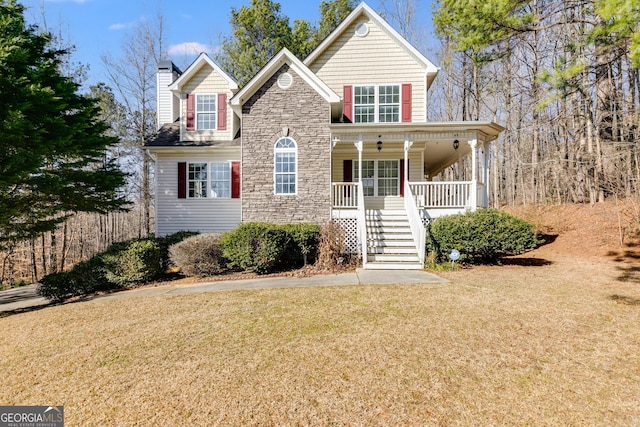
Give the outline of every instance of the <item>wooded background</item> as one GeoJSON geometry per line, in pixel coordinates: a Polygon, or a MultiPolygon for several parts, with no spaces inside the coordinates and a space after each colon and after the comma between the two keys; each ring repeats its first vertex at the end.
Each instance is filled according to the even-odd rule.
{"type": "MultiPolygon", "coordinates": [[[[429,121],[492,120],[507,128],[492,145],[490,194],[493,207],[520,204],[599,203],[610,197],[640,200],[640,145],[638,138],[640,119],[640,84],[638,38],[640,3],[636,0],[527,0],[441,0],[435,3],[433,18],[436,35],[430,33],[425,11],[432,6],[425,0],[382,0],[380,13],[408,40],[442,69],[429,94],[429,121]]],[[[127,189],[133,208],[129,213],[78,214],[55,230],[0,253],[0,284],[36,280],[48,273],[62,270],[104,249],[112,242],[144,236],[153,231],[153,159],[140,148],[153,131],[156,62],[164,58],[163,19],[160,13],[155,21],[147,21],[126,36],[121,53],[115,55],[105,54],[103,60],[112,72],[109,83],[91,87],[92,96],[100,99],[112,133],[122,141],[112,152],[132,175],[127,189]]],[[[252,0],[250,6],[232,10],[233,35],[224,38],[216,61],[222,65],[241,64],[244,81],[264,64],[232,60],[236,58],[258,58],[256,43],[245,42],[262,36],[259,48],[266,51],[288,47],[301,55],[313,49],[357,4],[351,0],[321,1],[321,21],[317,26],[297,21],[292,27],[275,2],[268,0],[252,0]]],[[[445,178],[469,179],[470,167],[469,158],[445,172],[445,178]]],[[[79,70],[69,66],[70,74],[79,70]]]]}
{"type": "Polygon", "coordinates": [[[640,77],[637,66],[638,47],[632,45],[632,37],[638,34],[639,1],[574,1],[542,0],[524,1],[488,0],[483,2],[443,0],[433,17],[441,45],[438,55],[439,63],[443,68],[431,97],[431,105],[440,108],[430,120],[493,120],[507,128],[491,149],[492,166],[491,197],[494,206],[537,203],[596,203],[608,197],[638,197],[640,182],[640,145],[637,140],[640,121],[640,77]],[[620,8],[611,14],[604,7],[620,8]],[[628,20],[621,29],[620,19],[628,20]]]}

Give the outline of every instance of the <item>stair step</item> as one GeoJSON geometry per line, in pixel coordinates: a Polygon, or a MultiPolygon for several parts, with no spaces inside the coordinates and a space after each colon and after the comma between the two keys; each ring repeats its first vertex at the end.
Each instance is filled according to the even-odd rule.
{"type": "Polygon", "coordinates": [[[368,233],[368,241],[401,241],[412,240],[413,236],[409,233],[368,233]]]}
{"type": "Polygon", "coordinates": [[[367,262],[365,269],[368,270],[421,270],[424,268],[419,262],[413,263],[391,263],[367,262]]]}
{"type": "Polygon", "coordinates": [[[407,217],[406,216],[406,211],[401,209],[365,209],[365,214],[366,216],[373,215],[398,215],[407,217]]]}
{"type": "Polygon", "coordinates": [[[372,255],[377,254],[381,255],[385,254],[389,255],[394,254],[413,255],[418,256],[418,252],[415,247],[411,248],[407,247],[379,246],[371,246],[367,248],[367,253],[372,255]]]}
{"type": "Polygon", "coordinates": [[[393,248],[402,247],[406,247],[415,249],[415,244],[412,239],[395,240],[391,240],[387,239],[385,240],[369,240],[368,245],[370,247],[395,247],[393,248]]]}
{"type": "Polygon", "coordinates": [[[367,235],[367,258],[366,269],[391,269],[398,270],[423,269],[423,265],[420,263],[411,228],[406,212],[401,209],[374,209],[366,210],[365,215],[367,235]]]}
{"type": "Polygon", "coordinates": [[[367,254],[367,260],[371,262],[388,262],[392,263],[405,262],[415,262],[419,263],[419,259],[417,254],[367,254]]]}

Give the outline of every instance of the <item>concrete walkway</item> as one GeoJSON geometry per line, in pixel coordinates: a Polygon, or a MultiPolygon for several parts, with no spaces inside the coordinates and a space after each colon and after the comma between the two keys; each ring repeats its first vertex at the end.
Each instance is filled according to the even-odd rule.
{"type": "Polygon", "coordinates": [[[149,287],[114,293],[98,297],[100,299],[115,299],[130,298],[168,294],[175,295],[209,292],[228,290],[254,289],[302,287],[363,285],[447,283],[448,281],[433,274],[422,271],[410,270],[369,270],[357,269],[355,273],[326,274],[300,278],[296,277],[280,277],[237,280],[229,280],[189,284],[185,285],[174,285],[170,284],[154,287],[149,287]]]}
{"type": "MultiPolygon", "coordinates": [[[[329,286],[408,284],[448,283],[448,281],[433,274],[422,271],[412,270],[369,270],[357,269],[355,273],[349,273],[316,275],[308,277],[280,277],[217,281],[187,284],[168,284],[146,287],[97,296],[88,298],[94,300],[125,299],[164,295],[176,295],[231,290],[301,287],[329,286]]],[[[17,310],[48,304],[47,300],[38,296],[35,292],[36,286],[32,285],[0,292],[0,312],[17,310]]]]}
{"type": "Polygon", "coordinates": [[[49,304],[49,300],[39,296],[37,293],[37,285],[30,285],[21,287],[9,289],[10,290],[0,291],[0,312],[5,311],[11,311],[40,306],[47,305],[49,304]]]}

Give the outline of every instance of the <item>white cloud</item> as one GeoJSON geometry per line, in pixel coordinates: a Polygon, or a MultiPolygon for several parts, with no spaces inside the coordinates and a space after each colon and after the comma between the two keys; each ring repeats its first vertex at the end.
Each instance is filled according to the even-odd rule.
{"type": "Polygon", "coordinates": [[[113,24],[108,27],[109,30],[121,30],[126,28],[131,25],[130,24],[116,23],[118,24],[113,24]]]}
{"type": "Polygon", "coordinates": [[[108,28],[110,30],[121,30],[134,27],[140,23],[146,21],[146,17],[142,16],[136,20],[128,22],[111,24],[108,28]]]}
{"type": "Polygon", "coordinates": [[[207,52],[212,51],[210,47],[198,42],[186,42],[169,46],[168,50],[168,54],[171,56],[192,55],[196,55],[202,52],[207,52]]]}

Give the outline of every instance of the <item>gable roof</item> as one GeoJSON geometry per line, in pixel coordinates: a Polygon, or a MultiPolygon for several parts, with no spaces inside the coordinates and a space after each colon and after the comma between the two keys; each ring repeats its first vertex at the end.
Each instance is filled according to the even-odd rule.
{"type": "Polygon", "coordinates": [[[439,70],[438,68],[404,38],[367,4],[364,1],[357,6],[329,36],[303,61],[306,66],[311,66],[343,33],[363,15],[370,19],[402,48],[413,57],[421,65],[425,68],[429,84],[433,81],[439,70]]]}
{"type": "Polygon", "coordinates": [[[310,86],[329,103],[337,103],[341,101],[340,97],[295,56],[286,48],[284,48],[270,60],[242,89],[231,98],[230,103],[231,107],[240,115],[242,105],[256,93],[284,64],[289,65],[293,71],[297,74],[310,86]]]}
{"type": "Polygon", "coordinates": [[[217,73],[227,81],[231,90],[238,90],[238,83],[233,79],[220,68],[207,54],[203,52],[196,59],[182,74],[182,75],[169,86],[169,90],[176,92],[181,91],[183,85],[191,79],[203,66],[208,65],[217,73]]]}

